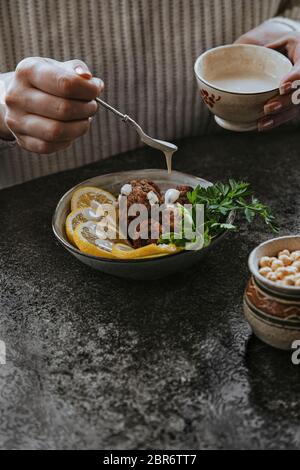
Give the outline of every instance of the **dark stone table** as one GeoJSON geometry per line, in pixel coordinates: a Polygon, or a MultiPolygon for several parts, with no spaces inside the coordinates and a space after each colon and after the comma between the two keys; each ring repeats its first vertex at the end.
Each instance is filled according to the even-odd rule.
{"type": "MultiPolygon", "coordinates": [[[[59,197],[73,185],[87,178],[114,170],[163,166],[163,159],[149,149],[143,149],[80,169],[48,177],[0,192],[1,224],[0,265],[0,340],[6,342],[8,364],[0,366],[0,448],[5,449],[164,449],[261,449],[300,449],[300,366],[292,366],[290,354],[271,349],[253,337],[242,315],[242,295],[248,277],[247,257],[253,246],[273,235],[259,222],[248,228],[242,223],[240,232],[229,236],[192,271],[158,282],[133,282],[107,276],[89,269],[63,250],[55,240],[51,230],[51,218],[59,197]]],[[[267,135],[235,135],[224,132],[220,135],[180,141],[180,152],[175,160],[175,167],[213,181],[232,177],[247,179],[263,201],[272,205],[281,222],[282,234],[299,233],[300,198],[299,185],[300,177],[299,132],[277,132],[267,135]]]]}

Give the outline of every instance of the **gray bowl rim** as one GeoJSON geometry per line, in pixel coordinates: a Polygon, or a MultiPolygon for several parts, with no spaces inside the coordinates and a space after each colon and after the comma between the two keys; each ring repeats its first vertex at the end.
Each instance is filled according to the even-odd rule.
{"type": "Polygon", "coordinates": [[[274,238],[267,240],[259,245],[255,248],[251,252],[248,259],[248,263],[249,269],[255,279],[257,279],[259,283],[266,287],[275,293],[282,294],[294,294],[292,295],[300,294],[300,288],[296,286],[279,286],[275,283],[267,279],[260,274],[257,265],[256,267],[255,259],[256,253],[259,249],[271,244],[275,241],[283,241],[285,240],[299,238],[300,242],[300,235],[290,235],[288,236],[283,236],[274,238]]]}
{"type": "MultiPolygon", "coordinates": [[[[196,60],[194,66],[194,71],[197,79],[207,86],[219,92],[226,94],[236,95],[243,96],[247,96],[262,95],[271,93],[279,90],[278,87],[266,91],[256,92],[237,92],[225,90],[221,88],[216,87],[199,75],[198,68],[199,64],[203,57],[209,54],[210,52],[227,48],[236,48],[240,47],[249,48],[261,48],[265,46],[261,46],[252,44],[226,44],[228,45],[223,45],[212,48],[202,53],[196,60]]],[[[292,70],[293,65],[291,61],[286,57],[281,54],[286,61],[290,63],[291,68],[292,70]]],[[[269,51],[278,54],[280,54],[278,51],[268,48],[264,48],[269,51]]]]}
{"type": "MultiPolygon", "coordinates": [[[[56,207],[52,220],[52,229],[56,238],[62,246],[76,255],[95,260],[115,264],[121,263],[122,264],[143,264],[157,262],[168,259],[194,253],[193,251],[184,251],[177,253],[171,254],[161,257],[146,259],[129,260],[104,258],[84,253],[72,245],[58,234],[55,226],[58,210],[64,199],[78,188],[89,182],[93,177],[79,183],[67,191],[60,199],[56,207]]],[[[172,173],[183,175],[194,178],[199,181],[199,185],[202,182],[208,183],[211,187],[213,183],[198,177],[185,173],[173,170],[172,173]]],[[[198,252],[212,246],[217,241],[227,233],[224,229],[224,232],[214,239],[209,246],[197,251],[198,252]]],[[[108,177],[120,173],[126,174],[126,171],[116,172],[98,175],[100,177],[108,177]]],[[[232,223],[235,218],[235,212],[231,212],[227,220],[232,223]]],[[[165,171],[167,170],[155,169],[150,169],[154,171],[165,171]]],[[[136,170],[141,172],[146,170],[136,170]]]]}

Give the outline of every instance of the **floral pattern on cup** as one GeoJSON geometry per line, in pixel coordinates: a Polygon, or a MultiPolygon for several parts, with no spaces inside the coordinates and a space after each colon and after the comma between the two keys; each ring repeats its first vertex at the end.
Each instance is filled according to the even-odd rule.
{"type": "Polygon", "coordinates": [[[201,96],[203,100],[210,108],[214,108],[214,106],[217,102],[221,100],[221,96],[216,97],[214,94],[209,94],[207,90],[202,89],[200,92],[201,96]]]}

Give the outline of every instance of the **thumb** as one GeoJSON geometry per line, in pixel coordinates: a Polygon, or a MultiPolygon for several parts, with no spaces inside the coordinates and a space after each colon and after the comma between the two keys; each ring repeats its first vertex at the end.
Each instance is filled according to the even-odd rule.
{"type": "Polygon", "coordinates": [[[89,68],[83,61],[76,59],[75,60],[71,60],[64,63],[64,66],[70,70],[74,71],[77,75],[81,76],[82,78],[91,79],[93,76],[89,69],[89,68]]]}
{"type": "Polygon", "coordinates": [[[300,79],[300,61],[297,61],[290,72],[285,76],[283,78],[281,82],[280,89],[280,94],[283,95],[292,91],[292,89],[296,89],[300,79]]]}
{"type": "Polygon", "coordinates": [[[64,63],[65,68],[69,70],[71,70],[84,79],[89,80],[93,80],[97,85],[99,87],[100,93],[103,92],[104,88],[104,83],[102,79],[94,77],[93,76],[86,63],[80,60],[76,59],[75,60],[71,60],[64,63]]]}

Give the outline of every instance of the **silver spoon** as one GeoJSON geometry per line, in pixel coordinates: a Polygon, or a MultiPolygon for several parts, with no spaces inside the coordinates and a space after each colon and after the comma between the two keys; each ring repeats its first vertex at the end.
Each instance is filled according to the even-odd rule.
{"type": "Polygon", "coordinates": [[[121,112],[117,110],[107,103],[99,98],[96,98],[96,101],[101,105],[119,117],[126,123],[131,124],[135,129],[139,135],[143,143],[151,147],[162,151],[165,155],[168,169],[169,173],[171,172],[171,167],[172,157],[174,153],[178,150],[177,146],[171,143],[153,138],[146,134],[142,129],[130,116],[122,114],[121,112]]]}

